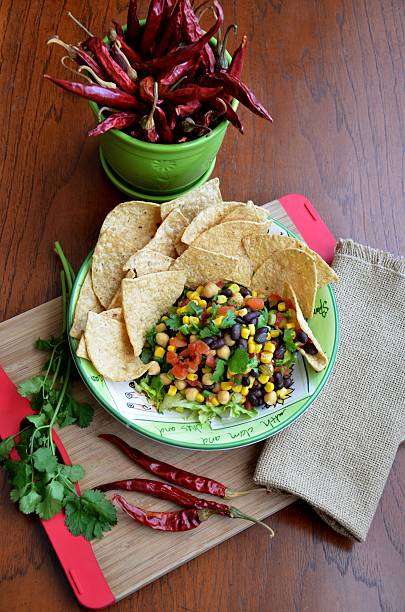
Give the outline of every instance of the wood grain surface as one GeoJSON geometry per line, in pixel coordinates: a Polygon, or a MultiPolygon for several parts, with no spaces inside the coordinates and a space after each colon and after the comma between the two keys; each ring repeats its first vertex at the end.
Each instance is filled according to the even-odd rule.
{"type": "MultiPolygon", "coordinates": [[[[228,23],[235,21],[249,35],[250,47],[243,77],[276,118],[273,127],[242,110],[246,131],[244,138],[229,128],[216,168],[225,198],[263,203],[287,193],[299,192],[307,194],[336,236],[348,237],[401,254],[405,253],[404,156],[405,141],[404,58],[404,0],[224,0],[228,23]]],[[[124,197],[109,184],[97,162],[97,143],[84,137],[93,123],[87,104],[43,82],[42,72],[64,76],[57,51],[45,47],[46,38],[56,33],[70,42],[82,37],[65,15],[69,9],[98,33],[106,30],[112,17],[125,18],[126,1],[0,0],[0,64],[1,68],[0,143],[0,319],[10,318],[59,294],[57,261],[52,254],[52,241],[59,239],[72,263],[77,267],[93,243],[106,212],[124,197]]],[[[270,543],[255,526],[119,603],[115,610],[176,611],[234,610],[241,611],[403,611],[405,598],[404,466],[405,448],[401,446],[365,545],[354,545],[332,531],[306,506],[299,502],[271,519],[278,536],[270,543]]],[[[9,501],[7,485],[1,479],[0,562],[0,608],[11,611],[74,610],[79,609],[39,523],[18,513],[9,501]]]]}

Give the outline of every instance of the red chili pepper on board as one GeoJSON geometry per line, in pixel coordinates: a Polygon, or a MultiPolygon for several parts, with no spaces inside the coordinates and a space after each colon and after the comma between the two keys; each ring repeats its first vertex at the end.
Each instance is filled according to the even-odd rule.
{"type": "Polygon", "coordinates": [[[138,100],[129,94],[122,91],[104,88],[98,85],[79,83],[55,78],[45,73],[44,78],[50,81],[65,90],[91,100],[99,104],[112,107],[123,110],[129,110],[140,109],[140,104],[138,100]]]}
{"type": "Polygon", "coordinates": [[[106,483],[95,487],[104,492],[117,489],[127,491],[145,493],[161,499],[171,501],[185,508],[195,508],[199,510],[209,510],[214,513],[231,518],[238,518],[247,520],[261,525],[270,531],[273,537],[274,533],[269,526],[231,506],[221,503],[209,500],[199,498],[189,493],[167,484],[152,480],[137,478],[106,483]]]}
{"type": "MultiPolygon", "coordinates": [[[[237,496],[246,494],[251,491],[240,492],[227,488],[225,485],[215,480],[186,471],[164,462],[155,459],[132,447],[119,437],[113,434],[99,434],[99,437],[108,441],[116,446],[133,461],[144,468],[147,471],[154,474],[167,481],[190,490],[213,495],[224,498],[232,498],[237,496]]],[[[264,490],[262,488],[257,489],[264,490]]]]}
{"type": "Polygon", "coordinates": [[[87,44],[89,49],[95,56],[97,60],[105,71],[119,88],[129,94],[135,93],[137,86],[136,84],[113,58],[111,57],[109,48],[103,41],[95,37],[89,39],[87,44]]]}
{"type": "Polygon", "coordinates": [[[154,47],[155,47],[160,28],[162,24],[162,19],[165,12],[165,0],[151,0],[146,21],[143,31],[140,47],[141,52],[144,57],[151,56],[154,47]]]}
{"type": "Polygon", "coordinates": [[[118,129],[124,129],[130,126],[138,119],[139,119],[139,115],[133,113],[125,112],[119,113],[114,113],[107,118],[101,122],[94,128],[88,132],[88,136],[97,136],[103,134],[113,128],[118,129]]]}
{"type": "Polygon", "coordinates": [[[184,510],[172,512],[156,512],[146,511],[138,507],[128,503],[121,495],[114,495],[112,501],[117,503],[131,518],[145,526],[158,530],[169,532],[176,532],[187,531],[198,527],[201,523],[209,518],[213,514],[208,510],[199,510],[195,508],[191,508],[184,510]]]}
{"type": "Polygon", "coordinates": [[[126,39],[129,44],[132,48],[135,48],[140,30],[141,30],[137,13],[137,0],[130,0],[128,5],[127,24],[126,39]]]}
{"type": "Polygon", "coordinates": [[[241,75],[243,69],[244,61],[246,53],[248,39],[246,35],[243,35],[241,44],[235,51],[232,57],[232,60],[228,70],[228,73],[239,78],[241,75]]]}

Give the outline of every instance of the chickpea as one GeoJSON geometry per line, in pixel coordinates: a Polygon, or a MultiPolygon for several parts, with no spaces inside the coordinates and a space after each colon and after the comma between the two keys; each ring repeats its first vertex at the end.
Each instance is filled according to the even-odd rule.
{"type": "Polygon", "coordinates": [[[176,380],[174,383],[177,389],[180,390],[180,391],[185,389],[187,385],[185,381],[183,380],[176,380]]]}
{"type": "Polygon", "coordinates": [[[229,333],[225,333],[224,336],[225,344],[230,347],[231,346],[235,345],[235,342],[231,337],[229,333]]]}
{"type": "Polygon", "coordinates": [[[205,298],[211,298],[218,294],[220,290],[220,289],[216,284],[212,282],[208,282],[204,287],[202,293],[205,298]]]}
{"type": "Polygon", "coordinates": [[[226,360],[228,360],[230,356],[230,348],[225,343],[225,345],[216,350],[216,353],[219,358],[226,360]]]}
{"type": "Polygon", "coordinates": [[[231,299],[230,301],[236,306],[240,308],[242,307],[244,303],[244,299],[242,295],[238,292],[239,293],[234,294],[231,299]]]}
{"type": "Polygon", "coordinates": [[[229,392],[225,390],[222,390],[217,393],[217,398],[220,403],[220,404],[225,405],[229,402],[230,398],[230,396],[229,392]]]}
{"type": "Polygon", "coordinates": [[[271,392],[264,395],[264,400],[266,404],[274,405],[277,401],[277,393],[274,391],[271,392]]]}
{"type": "Polygon", "coordinates": [[[161,323],[157,325],[156,326],[156,332],[164,332],[166,330],[166,326],[165,323],[161,323]]]}
{"type": "Polygon", "coordinates": [[[156,335],[156,342],[159,346],[166,347],[170,339],[167,333],[163,332],[158,332],[156,335]]]}
{"type": "Polygon", "coordinates": [[[213,392],[216,393],[218,393],[220,391],[221,387],[220,388],[220,383],[215,383],[213,388],[213,392]]]}
{"type": "Polygon", "coordinates": [[[192,343],[197,341],[198,340],[198,336],[194,334],[191,334],[189,337],[189,343],[192,343]]]}
{"type": "Polygon", "coordinates": [[[152,375],[156,375],[160,373],[160,367],[159,363],[155,361],[151,361],[149,365],[148,372],[148,374],[152,375]]]}
{"type": "Polygon", "coordinates": [[[166,385],[170,385],[172,381],[172,379],[166,374],[165,373],[161,373],[160,375],[160,379],[163,384],[166,385]]]}
{"type": "Polygon", "coordinates": [[[210,373],[204,373],[202,377],[202,381],[203,385],[210,386],[213,384],[212,377],[210,373]]]}
{"type": "Polygon", "coordinates": [[[199,391],[198,390],[196,387],[188,387],[185,392],[185,396],[188,401],[195,401],[196,399],[196,397],[199,391]]]}

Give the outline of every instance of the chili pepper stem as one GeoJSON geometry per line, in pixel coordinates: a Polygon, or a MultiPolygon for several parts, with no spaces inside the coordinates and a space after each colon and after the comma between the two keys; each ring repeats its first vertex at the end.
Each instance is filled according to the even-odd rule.
{"type": "MultiPolygon", "coordinates": [[[[89,74],[97,84],[108,89],[117,89],[117,85],[116,84],[112,82],[106,81],[97,76],[93,70],[93,69],[88,66],[84,65],[79,68],[77,72],[82,76],[87,76],[82,73],[86,70],[89,74]]],[[[91,79],[88,81],[92,82],[91,79]]]]}
{"type": "Polygon", "coordinates": [[[228,515],[232,518],[238,518],[247,520],[255,523],[260,525],[265,528],[270,532],[270,537],[273,538],[275,534],[272,528],[263,522],[242,512],[236,508],[231,506],[230,509],[230,515],[228,515]]]}
{"type": "Polygon", "coordinates": [[[248,494],[255,491],[262,491],[267,492],[267,489],[263,487],[257,487],[244,491],[235,491],[226,487],[225,492],[224,499],[230,499],[248,494]]]}
{"type": "Polygon", "coordinates": [[[82,29],[83,29],[84,32],[91,37],[94,37],[94,34],[91,33],[75,16],[69,11],[68,10],[67,15],[82,29]]]}
{"type": "Polygon", "coordinates": [[[199,509],[198,512],[198,516],[201,522],[202,522],[209,519],[212,515],[217,514],[213,511],[208,509],[199,509]]]}

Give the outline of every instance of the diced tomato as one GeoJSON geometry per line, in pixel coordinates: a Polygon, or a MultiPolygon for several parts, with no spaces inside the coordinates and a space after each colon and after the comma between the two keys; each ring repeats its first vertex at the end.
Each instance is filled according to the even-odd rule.
{"type": "Polygon", "coordinates": [[[276,317],[276,326],[280,327],[281,325],[285,324],[286,320],[284,314],[280,312],[277,312],[276,317]]]}
{"type": "Polygon", "coordinates": [[[181,300],[177,306],[178,307],[183,307],[188,305],[186,304],[188,304],[190,300],[186,298],[185,298],[181,300]]]}
{"type": "Polygon", "coordinates": [[[277,294],[272,293],[270,294],[269,295],[269,301],[271,305],[278,303],[283,298],[277,294]]]}
{"type": "Polygon", "coordinates": [[[169,343],[177,348],[186,347],[187,345],[187,341],[183,335],[179,333],[176,336],[170,339],[169,343]]]}
{"type": "MultiPolygon", "coordinates": [[[[189,350],[189,354],[197,354],[201,355],[204,354],[208,354],[209,350],[210,350],[207,344],[201,340],[197,340],[197,341],[190,343],[187,350],[188,352],[189,350]]],[[[186,351],[182,351],[182,355],[184,352],[186,351]]]]}
{"type": "Polygon", "coordinates": [[[168,364],[175,365],[177,362],[178,364],[179,358],[175,351],[167,351],[166,354],[166,360],[168,364]]]}
{"type": "Polygon", "coordinates": [[[286,299],[284,300],[286,307],[286,309],[294,309],[294,305],[291,299],[286,299]]]}
{"type": "Polygon", "coordinates": [[[171,371],[174,377],[179,380],[185,380],[188,372],[188,368],[181,364],[175,364],[171,370],[171,371]]]}
{"type": "Polygon", "coordinates": [[[200,321],[203,323],[209,318],[210,314],[205,310],[204,310],[200,318],[200,321]]]}
{"type": "Polygon", "coordinates": [[[202,383],[200,381],[196,380],[194,381],[187,381],[188,386],[202,388],[202,383]]]}
{"type": "Polygon", "coordinates": [[[251,410],[252,409],[252,405],[249,400],[250,399],[247,399],[244,404],[244,406],[247,410],[251,410]]]}
{"type": "Polygon", "coordinates": [[[215,283],[218,287],[222,288],[224,285],[225,284],[223,280],[218,280],[220,281],[216,281],[215,283]]]}
{"type": "Polygon", "coordinates": [[[206,365],[211,368],[214,369],[216,364],[216,357],[212,354],[208,354],[206,357],[206,365]]]}
{"type": "Polygon", "coordinates": [[[263,309],[264,307],[264,300],[261,298],[248,298],[245,303],[247,307],[248,307],[252,310],[258,311],[263,309]]]}
{"type": "Polygon", "coordinates": [[[235,306],[233,305],[230,305],[226,306],[221,306],[218,310],[218,316],[226,316],[229,310],[230,311],[235,311],[235,306]]]}

